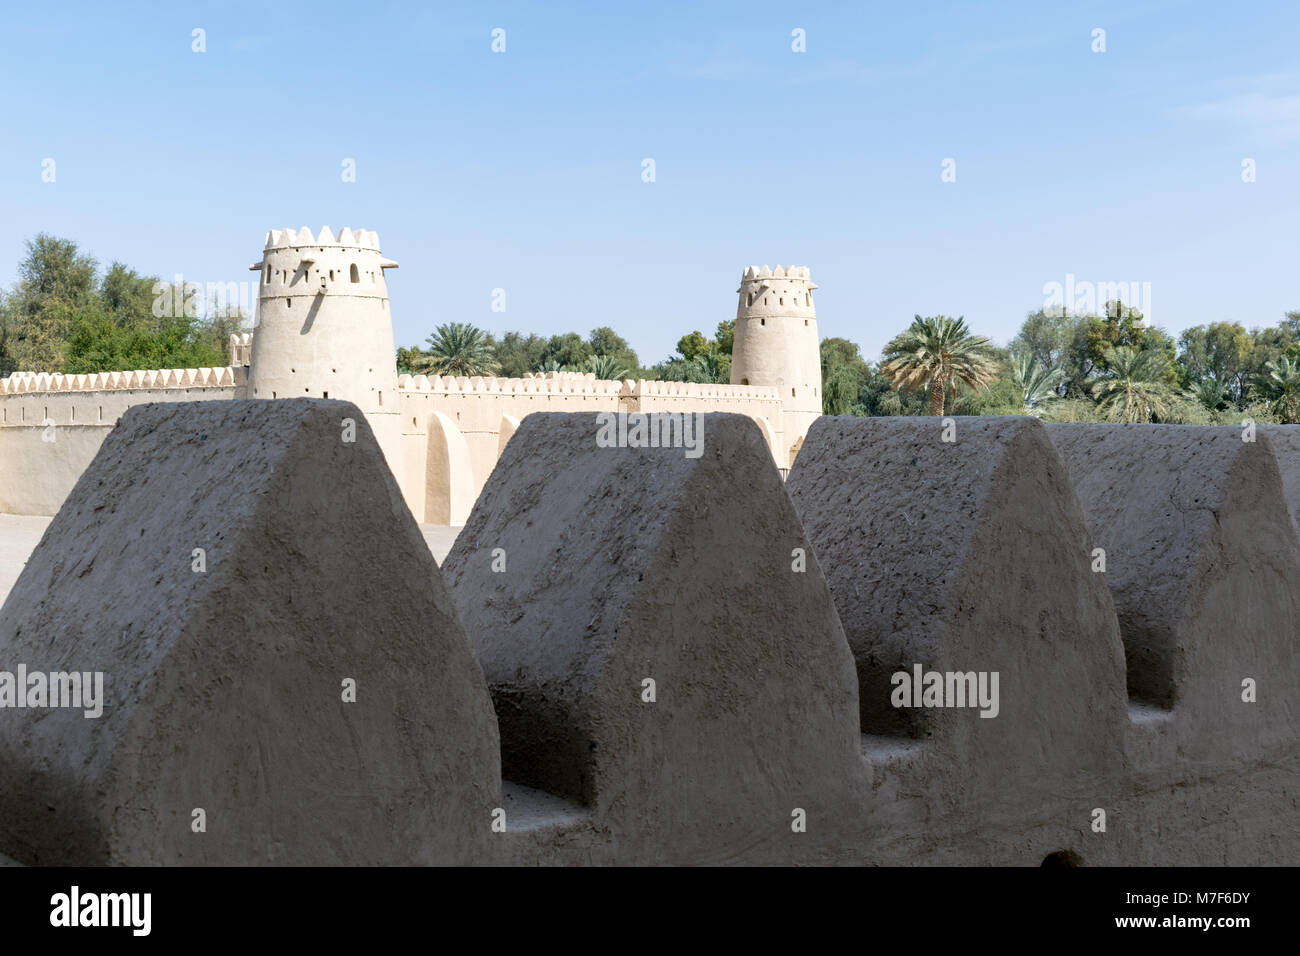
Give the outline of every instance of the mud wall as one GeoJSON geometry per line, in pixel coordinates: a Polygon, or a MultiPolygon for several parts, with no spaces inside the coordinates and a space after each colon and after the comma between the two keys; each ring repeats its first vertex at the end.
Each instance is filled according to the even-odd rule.
{"type": "Polygon", "coordinates": [[[702,450],[602,442],[596,414],[531,414],[518,425],[443,567],[436,568],[363,420],[355,444],[338,439],[347,403],[299,400],[145,406],[125,416],[59,513],[0,613],[3,661],[110,674],[102,715],[0,708],[0,852],[21,862],[621,864],[625,863],[1036,864],[1064,850],[1087,865],[1294,864],[1300,860],[1297,728],[1297,540],[1284,497],[1295,459],[1280,460],[1268,433],[1243,444],[1239,430],[1097,425],[1046,427],[1031,418],[818,419],[784,485],[760,426],[748,415],[707,415],[702,450]],[[190,828],[195,807],[208,809],[206,842],[190,828]],[[208,542],[208,572],[193,571],[193,549],[208,542]],[[353,702],[341,696],[342,681],[357,674],[353,702]]]}

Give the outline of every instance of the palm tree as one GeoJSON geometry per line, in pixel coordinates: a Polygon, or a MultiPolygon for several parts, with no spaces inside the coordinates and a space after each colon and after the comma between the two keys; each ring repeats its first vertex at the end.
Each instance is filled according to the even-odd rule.
{"type": "Polygon", "coordinates": [[[1270,361],[1265,363],[1263,375],[1259,377],[1258,382],[1271,400],[1272,410],[1284,423],[1293,424],[1300,423],[1300,362],[1284,354],[1276,362],[1270,361]]]}
{"type": "Polygon", "coordinates": [[[723,360],[722,355],[716,351],[712,350],[699,353],[691,360],[705,382],[712,383],[723,383],[729,378],[729,364],[723,360]]]}
{"type": "Polygon", "coordinates": [[[943,416],[946,398],[950,394],[955,398],[959,383],[974,389],[987,388],[998,374],[988,338],[970,334],[963,318],[953,319],[945,316],[921,318],[918,314],[910,327],[886,346],[882,371],[894,388],[903,391],[928,388],[931,415],[943,416]]]}
{"type": "Polygon", "coordinates": [[[1173,390],[1166,380],[1169,362],[1165,353],[1152,349],[1141,350],[1126,346],[1107,348],[1102,357],[1110,374],[1092,383],[1092,396],[1098,401],[1099,409],[1108,420],[1134,423],[1169,417],[1173,390]]]}
{"type": "Polygon", "coordinates": [[[1040,366],[1037,359],[1031,355],[1018,354],[1013,352],[1011,356],[1011,369],[1013,378],[1021,394],[1024,414],[1041,415],[1044,410],[1044,406],[1060,397],[1057,390],[1064,380],[1064,372],[1059,368],[1052,368],[1040,366]]]}
{"type": "Polygon", "coordinates": [[[417,359],[418,371],[463,376],[492,375],[499,367],[493,357],[493,350],[489,338],[485,332],[467,323],[449,323],[437,327],[435,334],[428,337],[429,351],[417,359]]]}
{"type": "Polygon", "coordinates": [[[1208,410],[1213,411],[1217,409],[1228,400],[1228,391],[1223,384],[1207,377],[1194,384],[1186,393],[1186,397],[1196,401],[1208,410]]]}
{"type": "Polygon", "coordinates": [[[532,371],[536,373],[559,372],[565,371],[563,365],[553,358],[541,360],[534,364],[532,371]]]}
{"type": "Polygon", "coordinates": [[[594,373],[596,378],[600,380],[619,381],[623,379],[629,374],[628,369],[619,364],[617,360],[608,355],[596,355],[588,358],[581,368],[583,373],[594,373]]]}

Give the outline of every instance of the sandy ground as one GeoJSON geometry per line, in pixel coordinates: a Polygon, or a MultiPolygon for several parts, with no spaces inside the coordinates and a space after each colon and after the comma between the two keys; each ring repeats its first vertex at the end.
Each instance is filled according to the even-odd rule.
{"type": "MultiPolygon", "coordinates": [[[[0,604],[4,601],[52,518],[40,516],[24,516],[0,514],[0,604]]],[[[420,525],[423,536],[436,562],[441,565],[461,529],[457,526],[420,525]]]]}

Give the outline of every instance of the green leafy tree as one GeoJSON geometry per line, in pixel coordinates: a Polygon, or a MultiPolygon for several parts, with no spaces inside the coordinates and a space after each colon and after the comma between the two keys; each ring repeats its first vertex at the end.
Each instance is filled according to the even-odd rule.
{"type": "Polygon", "coordinates": [[[67,340],[77,313],[95,304],[97,262],[93,257],[81,253],[75,242],[41,233],[26,242],[25,254],[18,267],[18,284],[6,298],[4,315],[6,363],[16,369],[55,372],[63,370],[67,340]]]}
{"type": "Polygon", "coordinates": [[[595,356],[607,357],[624,369],[625,377],[631,376],[640,369],[638,356],[625,339],[606,326],[591,330],[588,342],[595,356]]]}
{"type": "Polygon", "coordinates": [[[534,370],[547,351],[547,339],[535,334],[525,334],[515,331],[505,333],[499,342],[489,337],[489,343],[493,349],[493,356],[499,367],[499,374],[504,377],[519,378],[534,370]]]}
{"type": "Polygon", "coordinates": [[[427,338],[429,349],[419,360],[418,371],[434,374],[462,376],[477,376],[494,374],[497,368],[492,349],[485,332],[472,325],[464,323],[448,323],[437,327],[434,334],[427,338]]]}
{"type": "Polygon", "coordinates": [[[418,370],[422,367],[422,360],[426,354],[417,346],[411,347],[397,347],[396,352],[396,365],[398,374],[419,374],[418,370]]]}
{"type": "Polygon", "coordinates": [[[944,316],[922,318],[918,314],[908,330],[893,339],[886,347],[883,371],[895,389],[901,392],[924,389],[928,391],[930,415],[943,416],[948,395],[955,398],[959,384],[974,389],[986,389],[997,376],[997,366],[991,354],[991,344],[986,337],[972,335],[961,317],[955,319],[944,316]]]}
{"type": "Polygon", "coordinates": [[[729,356],[733,354],[735,327],[735,319],[719,321],[715,335],[718,351],[729,356]]]}
{"type": "Polygon", "coordinates": [[[105,312],[120,326],[128,328],[161,328],[161,322],[153,314],[153,304],[156,297],[153,291],[156,280],[151,277],[142,276],[120,262],[114,262],[104,276],[100,284],[100,299],[105,312]]]}
{"type": "Polygon", "coordinates": [[[689,362],[693,360],[696,356],[710,350],[711,342],[700,332],[696,330],[682,337],[677,344],[677,351],[682,358],[689,362]]]}
{"type": "Polygon", "coordinates": [[[1250,367],[1255,344],[1243,326],[1235,322],[1217,322],[1185,329],[1179,337],[1177,362],[1180,381],[1187,385],[1208,381],[1220,386],[1229,396],[1230,400],[1239,405],[1245,398],[1245,392],[1251,376],[1250,367]]]}
{"type": "Polygon", "coordinates": [[[591,345],[576,333],[572,332],[553,336],[548,341],[546,349],[540,357],[539,362],[555,361],[563,368],[575,368],[584,364],[595,352],[591,345]]]}
{"type": "Polygon", "coordinates": [[[862,394],[866,384],[872,379],[872,371],[869,364],[861,357],[859,345],[843,338],[831,337],[821,341],[820,350],[822,378],[822,408],[824,414],[840,415],[851,414],[867,414],[862,394]]]}

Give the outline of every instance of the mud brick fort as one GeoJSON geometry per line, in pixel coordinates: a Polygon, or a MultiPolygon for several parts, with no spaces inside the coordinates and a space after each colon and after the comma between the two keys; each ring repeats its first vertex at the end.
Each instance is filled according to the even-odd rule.
{"type": "Polygon", "coordinates": [[[8,378],[0,391],[0,513],[54,516],[0,610],[0,672],[103,674],[105,700],[97,718],[0,683],[0,855],[17,864],[1002,864],[1293,864],[1300,853],[1300,426],[1045,425],[1033,417],[863,418],[821,416],[816,320],[808,269],[745,269],[740,286],[732,385],[601,381],[582,376],[454,379],[396,376],[384,257],[374,232],[271,232],[260,260],[260,320],[253,337],[234,341],[230,368],[8,378]],[[703,452],[598,444],[599,418],[606,413],[703,412],[703,452]],[[464,524],[441,566],[423,541],[420,523],[464,524]],[[996,706],[974,706],[976,691],[996,690],[996,706]]]}

